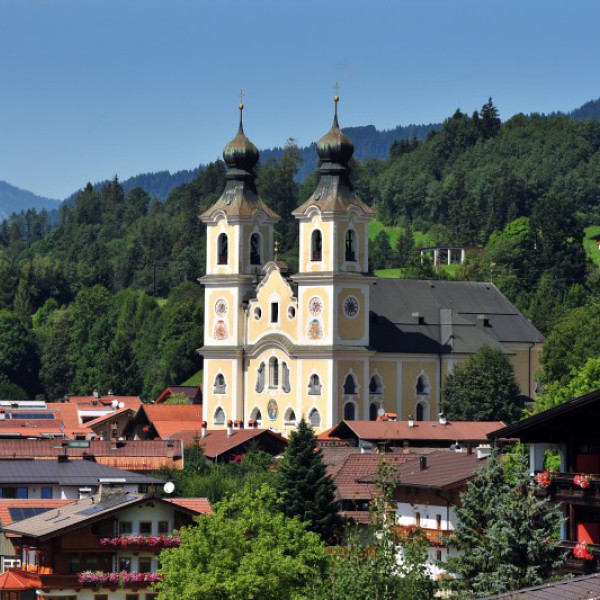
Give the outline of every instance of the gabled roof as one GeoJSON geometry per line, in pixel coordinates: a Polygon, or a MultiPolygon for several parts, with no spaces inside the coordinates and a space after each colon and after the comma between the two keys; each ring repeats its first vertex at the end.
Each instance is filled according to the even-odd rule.
{"type": "Polygon", "coordinates": [[[53,461],[47,460],[0,460],[0,484],[51,484],[72,486],[89,485],[99,485],[99,479],[123,479],[125,484],[136,485],[144,484],[149,485],[157,485],[163,482],[153,477],[98,464],[92,461],[82,460],[53,461]]]}
{"type": "Polygon", "coordinates": [[[589,393],[546,410],[508,426],[492,431],[488,434],[489,439],[508,438],[516,438],[528,442],[541,442],[566,441],[570,431],[576,430],[583,437],[589,429],[593,436],[597,436],[597,424],[600,417],[600,389],[589,393]]]}
{"type": "Polygon", "coordinates": [[[231,436],[228,436],[226,430],[208,430],[205,437],[201,439],[201,431],[196,432],[186,431],[175,434],[174,439],[181,439],[186,446],[192,444],[196,438],[199,438],[199,444],[202,448],[205,456],[210,459],[215,459],[222,455],[231,453],[252,442],[256,442],[260,445],[265,444],[272,448],[278,453],[282,452],[287,445],[288,441],[279,434],[267,429],[262,429],[251,428],[247,429],[234,429],[231,436]]]}
{"type": "MultiPolygon", "coordinates": [[[[489,433],[504,425],[502,421],[487,422],[448,421],[446,425],[442,425],[439,421],[415,421],[413,427],[409,427],[408,421],[343,421],[329,432],[330,436],[343,439],[354,438],[379,442],[398,440],[442,441],[450,443],[456,441],[485,441],[489,433]]],[[[322,434],[316,439],[325,441],[329,439],[322,434]]]]}
{"type": "Polygon", "coordinates": [[[0,437],[20,437],[24,438],[35,437],[73,437],[77,433],[92,433],[86,426],[82,426],[79,417],[77,406],[63,403],[48,403],[45,408],[22,408],[16,409],[4,407],[0,410],[0,437]]]}
{"type": "Polygon", "coordinates": [[[16,571],[8,570],[1,574],[0,575],[0,591],[16,591],[33,590],[41,587],[42,583],[40,578],[37,574],[25,572],[20,570],[16,571]]]}
{"type": "Polygon", "coordinates": [[[85,524],[92,523],[105,518],[128,507],[147,502],[163,504],[171,506],[176,510],[189,514],[196,514],[200,512],[191,503],[186,503],[186,500],[205,500],[198,507],[204,510],[211,510],[205,499],[183,499],[181,504],[173,501],[146,494],[132,493],[122,493],[104,499],[98,494],[80,499],[65,505],[59,508],[12,524],[6,531],[18,535],[37,538],[43,540],[51,538],[70,530],[77,529],[85,524]]]}
{"type": "Polygon", "coordinates": [[[109,423],[114,420],[126,415],[131,418],[136,415],[136,410],[132,408],[124,408],[118,410],[96,418],[85,423],[85,426],[91,429],[98,425],[109,423]]]}
{"type": "Polygon", "coordinates": [[[211,514],[213,511],[211,504],[207,498],[165,498],[164,500],[198,514],[211,514]]]}
{"type": "Polygon", "coordinates": [[[97,397],[92,395],[93,396],[69,396],[66,401],[62,401],[55,404],[76,404],[83,410],[90,409],[101,405],[106,407],[111,405],[113,401],[122,402],[126,408],[132,408],[136,410],[141,406],[142,402],[139,396],[106,395],[97,397]]]}
{"type": "Polygon", "coordinates": [[[140,409],[138,416],[145,415],[148,420],[153,426],[162,439],[171,438],[174,433],[182,431],[200,431],[202,424],[202,405],[183,405],[147,404],[140,409]]]}
{"type": "Polygon", "coordinates": [[[485,344],[507,351],[502,344],[515,343],[540,343],[544,341],[544,337],[493,284],[482,282],[431,281],[381,278],[374,281],[370,293],[370,347],[380,352],[401,353],[473,353],[485,344]]]}
{"type": "Polygon", "coordinates": [[[72,499],[0,499],[0,526],[6,527],[17,521],[21,520],[26,517],[19,515],[25,515],[29,512],[33,511],[39,513],[60,507],[75,501],[72,499]]]}

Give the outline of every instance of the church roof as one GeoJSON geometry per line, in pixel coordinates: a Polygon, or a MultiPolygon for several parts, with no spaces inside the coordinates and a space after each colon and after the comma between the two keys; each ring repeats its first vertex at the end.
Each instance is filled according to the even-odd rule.
{"type": "Polygon", "coordinates": [[[323,136],[317,145],[317,149],[321,163],[319,168],[320,178],[315,191],[305,203],[293,211],[294,216],[302,216],[312,206],[316,207],[324,214],[347,214],[353,206],[366,216],[373,216],[373,210],[358,197],[350,181],[348,163],[352,156],[354,149],[352,142],[341,130],[338,123],[337,108],[338,96],[334,97],[335,105],[335,111],[333,124],[329,132],[323,136]]]}
{"type": "Polygon", "coordinates": [[[397,279],[378,279],[373,282],[370,293],[370,347],[378,352],[445,353],[471,353],[486,345],[503,349],[504,343],[540,343],[544,341],[544,337],[493,284],[481,282],[430,281],[397,279]]]}
{"type": "Polygon", "coordinates": [[[259,197],[256,189],[254,168],[259,158],[259,154],[257,148],[246,136],[243,129],[242,116],[243,104],[240,104],[240,121],[238,133],[234,139],[228,143],[223,152],[224,159],[228,167],[225,190],[217,202],[199,216],[204,222],[213,218],[215,214],[220,211],[229,217],[251,217],[260,211],[272,219],[278,220],[279,216],[259,197]]]}

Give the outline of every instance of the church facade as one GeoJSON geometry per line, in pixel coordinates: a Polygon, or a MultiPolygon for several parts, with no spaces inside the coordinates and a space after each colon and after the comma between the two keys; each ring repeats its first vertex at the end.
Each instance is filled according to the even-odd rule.
{"type": "Polygon", "coordinates": [[[374,217],[372,209],[359,199],[351,185],[348,165],[354,146],[338,126],[337,99],[333,127],[316,145],[320,160],[319,182],[312,196],[292,213],[299,223],[299,273],[289,276],[286,265],[274,257],[274,226],[280,217],[256,194],[254,167],[258,161],[258,150],[243,133],[241,104],[239,134],[226,146],[223,155],[228,168],[226,186],[219,200],[200,216],[207,227],[206,275],[201,280],[205,287],[205,344],[200,351],[204,358],[203,417],[209,428],[225,428],[228,422],[270,428],[286,435],[304,415],[319,433],[342,420],[375,419],[384,412],[397,414],[399,419],[430,420],[440,411],[440,390],[446,375],[461,361],[485,344],[502,348],[512,361],[523,395],[532,397],[543,337],[492,284],[379,279],[368,274],[368,222],[374,217]]]}

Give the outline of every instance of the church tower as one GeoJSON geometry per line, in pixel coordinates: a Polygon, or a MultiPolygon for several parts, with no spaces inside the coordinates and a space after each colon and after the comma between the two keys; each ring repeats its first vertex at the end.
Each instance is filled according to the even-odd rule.
{"type": "Polygon", "coordinates": [[[244,105],[239,103],[240,121],[237,136],[224,148],[223,157],[228,168],[224,192],[214,205],[199,216],[207,226],[206,274],[201,280],[205,287],[204,345],[202,351],[204,358],[204,400],[203,417],[209,428],[223,427],[228,420],[243,419],[243,347],[245,339],[245,326],[244,301],[256,282],[264,265],[273,259],[274,224],[280,219],[258,196],[255,183],[255,167],[259,158],[258,148],[245,136],[242,117],[244,105]]]}
{"type": "Polygon", "coordinates": [[[300,242],[299,273],[293,277],[298,286],[298,299],[299,315],[303,329],[299,343],[327,348],[331,360],[328,378],[331,384],[332,397],[329,401],[327,423],[336,423],[342,418],[346,405],[350,404],[356,418],[368,418],[369,352],[369,289],[372,280],[368,275],[368,223],[373,217],[373,210],[357,196],[350,180],[348,164],[354,151],[352,142],[339,128],[337,109],[339,97],[335,96],[335,111],[332,128],[317,144],[320,179],[315,191],[307,201],[293,212],[300,225],[300,242]]]}

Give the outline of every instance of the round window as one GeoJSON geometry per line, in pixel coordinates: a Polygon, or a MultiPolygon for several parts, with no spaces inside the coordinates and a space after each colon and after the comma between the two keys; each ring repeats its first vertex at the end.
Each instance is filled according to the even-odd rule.
{"type": "Polygon", "coordinates": [[[262,312],[259,306],[254,309],[254,317],[256,320],[260,320],[262,315],[262,312]]]}
{"type": "Polygon", "coordinates": [[[287,312],[289,320],[290,319],[294,319],[296,315],[296,310],[294,306],[290,306],[287,312]]]}

